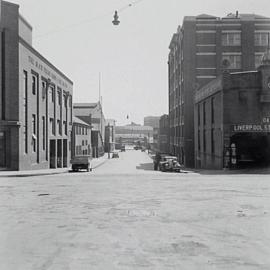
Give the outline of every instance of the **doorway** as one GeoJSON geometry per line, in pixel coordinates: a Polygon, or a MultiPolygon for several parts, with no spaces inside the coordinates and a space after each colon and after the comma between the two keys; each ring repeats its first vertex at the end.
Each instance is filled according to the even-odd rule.
{"type": "Polygon", "coordinates": [[[56,168],[56,141],[54,140],[50,140],[50,149],[49,147],[50,151],[50,168],[56,168]]]}
{"type": "Polygon", "coordinates": [[[256,167],[264,167],[270,165],[270,136],[266,134],[258,133],[240,133],[232,136],[231,139],[231,145],[235,144],[236,150],[236,166],[241,168],[256,167]]]}
{"type": "Polygon", "coordinates": [[[0,132],[0,168],[5,168],[6,166],[6,145],[5,132],[0,132]]]}

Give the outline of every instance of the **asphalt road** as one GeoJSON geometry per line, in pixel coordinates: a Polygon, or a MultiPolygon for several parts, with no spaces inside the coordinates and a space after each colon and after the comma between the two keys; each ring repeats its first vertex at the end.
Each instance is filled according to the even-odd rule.
{"type": "Polygon", "coordinates": [[[200,269],[241,269],[245,270],[270,269],[270,182],[269,175],[202,175],[190,172],[185,174],[153,172],[153,164],[147,154],[139,151],[128,151],[120,154],[120,159],[111,159],[91,173],[72,173],[59,175],[21,178],[0,178],[0,270],[38,270],[147,269],[200,269]]]}

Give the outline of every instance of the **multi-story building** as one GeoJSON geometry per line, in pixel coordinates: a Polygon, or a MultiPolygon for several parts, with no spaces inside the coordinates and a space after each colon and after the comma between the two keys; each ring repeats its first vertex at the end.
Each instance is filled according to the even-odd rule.
{"type": "Polygon", "coordinates": [[[72,100],[73,82],[32,47],[32,27],[19,13],[19,6],[5,1],[0,1],[1,6],[0,27],[1,34],[0,39],[0,124],[0,168],[11,170],[25,170],[67,167],[69,164],[71,149],[72,111],[72,100]]]}
{"type": "Polygon", "coordinates": [[[159,122],[159,128],[158,145],[159,151],[162,153],[169,153],[170,151],[169,138],[170,134],[169,123],[169,118],[167,114],[165,114],[161,116],[159,122]]]}
{"type": "Polygon", "coordinates": [[[146,144],[151,143],[153,143],[153,128],[149,126],[144,126],[138,125],[132,122],[131,124],[123,126],[116,126],[116,130],[115,134],[116,138],[116,143],[121,144],[134,144],[138,142],[146,144]]]}
{"type": "Polygon", "coordinates": [[[159,124],[160,116],[146,116],[148,117],[144,117],[144,126],[149,126],[153,128],[159,128],[159,124]]]}
{"type": "Polygon", "coordinates": [[[270,19],[256,14],[230,14],[223,18],[203,14],[198,16],[185,17],[182,25],[173,36],[169,48],[170,50],[168,62],[169,76],[169,110],[170,132],[170,149],[171,153],[178,156],[180,161],[184,163],[187,167],[194,167],[194,95],[201,87],[217,77],[225,69],[231,72],[254,70],[259,65],[261,57],[267,48],[268,42],[268,34],[270,31],[270,19]]]}
{"type": "Polygon", "coordinates": [[[103,155],[104,154],[104,150],[105,128],[106,123],[102,108],[102,106],[100,102],[95,102],[97,103],[75,103],[73,107],[74,115],[78,118],[91,125],[92,129],[91,135],[92,137],[91,142],[92,140],[92,145],[93,157],[99,157],[103,155]]]}
{"type": "Polygon", "coordinates": [[[76,156],[88,155],[92,156],[91,141],[91,127],[89,124],[74,116],[73,118],[72,137],[72,149],[71,154],[72,158],[76,156]]]}
{"type": "Polygon", "coordinates": [[[109,153],[114,151],[115,149],[115,130],[116,124],[115,126],[116,121],[112,119],[106,119],[105,134],[105,152],[109,153]]]}
{"type": "Polygon", "coordinates": [[[224,73],[201,88],[195,95],[195,150],[196,161],[195,163],[197,168],[217,169],[233,167],[254,166],[270,165],[270,50],[264,57],[263,64],[255,71],[249,71],[229,73],[225,71],[224,73]]]}
{"type": "Polygon", "coordinates": [[[159,124],[160,116],[146,116],[148,117],[144,117],[144,126],[149,126],[153,128],[153,142],[151,144],[151,149],[155,151],[158,151],[158,140],[159,128],[159,124]]]}

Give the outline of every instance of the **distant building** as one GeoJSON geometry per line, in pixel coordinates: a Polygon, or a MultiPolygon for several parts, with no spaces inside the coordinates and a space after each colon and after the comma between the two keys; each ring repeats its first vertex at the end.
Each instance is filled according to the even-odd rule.
{"type": "Polygon", "coordinates": [[[204,14],[197,16],[188,16],[184,18],[182,26],[178,27],[177,31],[173,36],[169,48],[170,50],[168,59],[169,77],[169,109],[170,131],[170,152],[179,157],[180,162],[182,162],[188,167],[194,167],[194,162],[195,158],[194,151],[194,95],[197,90],[221,74],[225,68],[230,72],[248,71],[253,70],[259,65],[260,59],[268,46],[268,34],[270,30],[270,19],[256,14],[237,14],[231,14],[223,18],[204,14]]]}
{"type": "Polygon", "coordinates": [[[92,156],[91,141],[91,126],[87,123],[76,117],[73,117],[72,138],[72,158],[76,156],[88,155],[92,156]]]}
{"type": "Polygon", "coordinates": [[[159,152],[164,153],[169,153],[170,151],[169,137],[170,133],[169,124],[169,116],[166,114],[165,114],[161,116],[159,122],[159,129],[158,144],[159,152]]]}
{"type": "Polygon", "coordinates": [[[151,144],[151,149],[157,151],[158,151],[158,144],[159,128],[159,124],[160,116],[146,116],[148,117],[144,117],[144,126],[149,126],[153,128],[153,142],[151,144]]]}
{"type": "Polygon", "coordinates": [[[29,170],[68,167],[71,154],[72,107],[73,82],[32,47],[32,27],[19,13],[19,6],[5,1],[0,1],[1,8],[0,25],[0,70],[1,70],[0,81],[0,169],[15,170],[29,170]]]}
{"type": "Polygon", "coordinates": [[[148,117],[144,117],[144,126],[149,126],[153,128],[153,129],[155,128],[159,128],[159,124],[160,116],[146,116],[148,117]]]}
{"type": "Polygon", "coordinates": [[[235,167],[233,168],[248,166],[261,166],[270,165],[270,51],[268,51],[261,66],[255,71],[236,72],[232,73],[226,72],[197,91],[195,97],[195,143],[196,167],[200,168],[217,169],[235,167]]]}
{"type": "Polygon", "coordinates": [[[101,104],[102,103],[99,102],[95,103],[74,103],[73,107],[74,113],[74,115],[78,118],[91,125],[92,129],[91,136],[92,134],[92,145],[93,157],[99,157],[103,155],[104,153],[105,141],[104,143],[105,137],[105,127],[106,123],[101,104]]]}
{"type": "Polygon", "coordinates": [[[105,132],[105,152],[113,152],[115,149],[115,127],[116,129],[115,123],[116,121],[112,119],[106,119],[105,132]]]}
{"type": "Polygon", "coordinates": [[[149,126],[143,126],[132,123],[132,124],[124,126],[116,126],[115,137],[116,135],[116,142],[119,144],[133,144],[137,142],[148,144],[146,143],[153,143],[153,128],[149,126]]]}

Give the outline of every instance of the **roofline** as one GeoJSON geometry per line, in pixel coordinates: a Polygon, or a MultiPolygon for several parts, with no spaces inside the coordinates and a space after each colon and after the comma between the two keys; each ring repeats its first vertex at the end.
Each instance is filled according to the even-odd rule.
{"type": "Polygon", "coordinates": [[[72,81],[64,74],[58,69],[50,62],[36,50],[23,39],[24,38],[19,37],[19,43],[20,43],[25,47],[30,50],[30,51],[36,55],[49,66],[56,72],[60,75],[65,79],[73,86],[73,81],[72,81]]]}
{"type": "Polygon", "coordinates": [[[6,5],[16,6],[18,9],[20,6],[18,4],[6,1],[2,0],[2,3],[6,5]]]}
{"type": "Polygon", "coordinates": [[[19,19],[21,19],[32,32],[33,28],[27,20],[20,14],[19,15],[19,19]]]}

